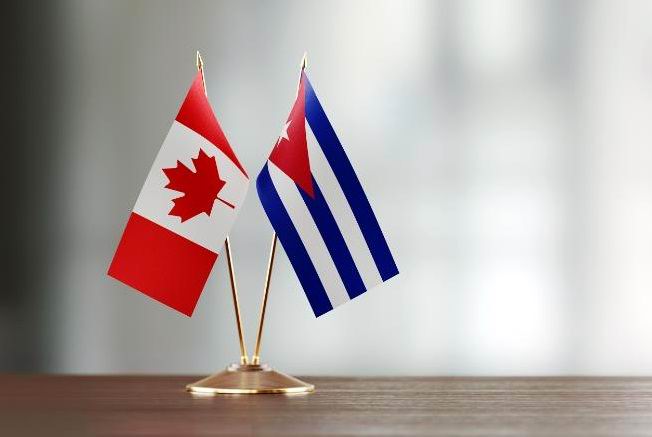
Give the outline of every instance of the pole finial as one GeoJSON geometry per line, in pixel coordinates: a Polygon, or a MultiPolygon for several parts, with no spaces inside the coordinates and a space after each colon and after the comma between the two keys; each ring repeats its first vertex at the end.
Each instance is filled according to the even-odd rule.
{"type": "Polygon", "coordinates": [[[199,73],[201,74],[203,87],[206,94],[207,94],[206,85],[204,74],[203,65],[203,60],[199,51],[198,49],[196,52],[196,66],[199,73]]]}
{"type": "Polygon", "coordinates": [[[304,54],[301,63],[301,70],[304,71],[307,65],[307,52],[304,52],[304,54]]]}
{"type": "Polygon", "coordinates": [[[202,70],[203,68],[203,61],[200,53],[198,49],[196,52],[196,65],[198,70],[202,70]]]}

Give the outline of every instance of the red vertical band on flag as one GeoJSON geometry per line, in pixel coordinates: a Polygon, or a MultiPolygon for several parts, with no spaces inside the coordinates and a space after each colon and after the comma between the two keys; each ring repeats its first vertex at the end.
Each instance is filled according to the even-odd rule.
{"type": "Polygon", "coordinates": [[[247,173],[240,163],[232,149],[215,116],[203,88],[202,72],[198,72],[176,117],[177,121],[204,137],[227,156],[240,170],[244,175],[248,177],[247,173]]]}
{"type": "Polygon", "coordinates": [[[312,177],[310,168],[305,126],[305,90],[304,79],[305,75],[302,71],[297,97],[289,116],[283,131],[270,155],[269,160],[273,163],[290,178],[311,197],[314,198],[314,193],[312,183],[312,177]]]}
{"type": "Polygon", "coordinates": [[[108,272],[110,276],[138,290],[156,300],[186,315],[191,316],[217,257],[215,253],[198,245],[133,212],[129,219],[108,272]]]}

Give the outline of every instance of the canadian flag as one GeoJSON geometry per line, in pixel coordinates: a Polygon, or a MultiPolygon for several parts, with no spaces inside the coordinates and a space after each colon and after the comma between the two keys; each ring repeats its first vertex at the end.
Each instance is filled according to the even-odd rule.
{"type": "Polygon", "coordinates": [[[129,218],[108,272],[113,277],[187,316],[191,316],[209,275],[245,197],[249,182],[248,175],[231,148],[213,112],[204,91],[202,72],[198,72],[156,158],[129,218]]]}

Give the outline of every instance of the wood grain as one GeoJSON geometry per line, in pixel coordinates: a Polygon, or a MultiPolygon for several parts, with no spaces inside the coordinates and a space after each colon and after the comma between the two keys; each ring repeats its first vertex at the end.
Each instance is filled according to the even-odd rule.
{"type": "Polygon", "coordinates": [[[155,435],[178,436],[211,435],[373,435],[548,436],[629,436],[652,435],[652,378],[309,378],[304,379],[317,385],[317,392],[305,395],[252,395],[205,397],[192,396],[184,391],[183,386],[198,377],[2,375],[0,379],[0,436],[40,435],[155,435]]]}

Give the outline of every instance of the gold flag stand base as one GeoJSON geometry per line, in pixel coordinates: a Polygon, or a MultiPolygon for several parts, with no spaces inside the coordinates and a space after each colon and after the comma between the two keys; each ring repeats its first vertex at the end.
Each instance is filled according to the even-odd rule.
{"type": "Polygon", "coordinates": [[[261,365],[247,364],[243,365],[233,364],[222,371],[186,386],[187,391],[197,394],[259,394],[270,393],[275,394],[306,393],[314,391],[314,385],[307,383],[288,375],[273,370],[265,364],[261,365]]]}

